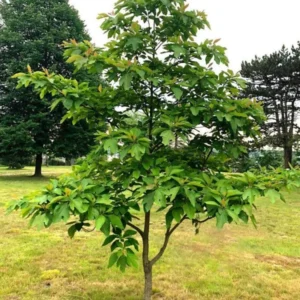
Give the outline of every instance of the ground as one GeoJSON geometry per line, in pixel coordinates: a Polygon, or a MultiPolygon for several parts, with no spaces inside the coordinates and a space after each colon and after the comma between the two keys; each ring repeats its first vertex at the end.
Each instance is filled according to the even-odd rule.
{"type": "MultiPolygon", "coordinates": [[[[173,235],[165,256],[154,266],[154,299],[182,300],[215,299],[229,300],[236,299],[299,299],[300,291],[300,207],[299,191],[286,195],[287,203],[279,202],[272,204],[267,199],[260,199],[257,203],[258,209],[257,213],[258,225],[257,230],[250,225],[228,225],[222,230],[216,229],[214,221],[202,225],[199,235],[195,235],[190,223],[186,223],[173,235]]],[[[5,206],[8,202],[45,185],[49,178],[70,171],[69,167],[44,167],[44,173],[47,177],[40,179],[31,178],[32,168],[27,168],[21,171],[10,171],[0,167],[0,299],[15,300],[73,299],[102,300],[141,300],[143,285],[143,276],[141,266],[137,269],[130,269],[124,274],[115,268],[107,269],[108,249],[100,247],[104,237],[99,233],[80,233],[71,241],[67,235],[67,227],[63,224],[56,225],[49,229],[40,231],[28,228],[28,221],[23,219],[16,213],[5,215],[5,206]]],[[[152,216],[153,231],[151,249],[153,254],[160,248],[164,229],[159,217],[152,216]]]]}

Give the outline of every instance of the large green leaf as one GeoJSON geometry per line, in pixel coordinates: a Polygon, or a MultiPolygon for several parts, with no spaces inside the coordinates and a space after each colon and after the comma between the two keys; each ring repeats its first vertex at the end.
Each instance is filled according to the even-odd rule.
{"type": "Polygon", "coordinates": [[[183,94],[183,90],[182,89],[177,87],[173,87],[172,90],[174,94],[176,99],[179,100],[180,100],[183,94]]]}
{"type": "Polygon", "coordinates": [[[161,137],[163,138],[163,144],[165,145],[169,145],[171,141],[175,141],[175,137],[174,133],[170,130],[166,130],[161,133],[161,137]]]}
{"type": "Polygon", "coordinates": [[[101,215],[97,218],[97,219],[95,223],[95,228],[98,230],[100,230],[104,224],[106,220],[105,216],[101,215]]]}
{"type": "Polygon", "coordinates": [[[269,189],[265,192],[265,196],[269,198],[270,198],[271,202],[273,203],[277,202],[275,201],[281,199],[281,194],[277,191],[274,189],[269,189]]]}

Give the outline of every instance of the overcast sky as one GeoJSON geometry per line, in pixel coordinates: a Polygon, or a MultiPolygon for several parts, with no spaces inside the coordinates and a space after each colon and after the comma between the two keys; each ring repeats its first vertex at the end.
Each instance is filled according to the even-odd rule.
{"type": "MultiPolygon", "coordinates": [[[[227,52],[230,62],[230,67],[235,71],[239,71],[242,60],[250,60],[256,55],[260,56],[278,50],[284,44],[289,47],[300,39],[300,0],[212,0],[189,0],[190,8],[200,10],[204,10],[207,14],[212,30],[202,35],[205,38],[221,38],[219,44],[228,48],[227,52]]],[[[69,0],[72,5],[78,10],[82,18],[85,22],[88,30],[94,41],[98,46],[102,45],[106,42],[106,38],[99,28],[100,23],[96,18],[99,13],[112,11],[115,0],[69,0]]]]}

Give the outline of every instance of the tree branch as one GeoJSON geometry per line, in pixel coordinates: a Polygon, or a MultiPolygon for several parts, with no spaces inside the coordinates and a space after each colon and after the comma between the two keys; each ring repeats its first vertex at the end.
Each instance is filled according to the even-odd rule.
{"type": "Polygon", "coordinates": [[[167,247],[170,237],[174,231],[178,228],[183,221],[187,219],[187,217],[185,214],[180,221],[175,225],[174,226],[172,229],[168,229],[165,234],[165,237],[163,245],[160,250],[157,254],[150,262],[151,266],[153,266],[161,257],[164,253],[167,247]]]}
{"type": "Polygon", "coordinates": [[[144,232],[138,227],[130,222],[128,222],[127,225],[131,227],[137,231],[141,236],[143,239],[144,236],[144,232]]]}
{"type": "Polygon", "coordinates": [[[193,222],[200,224],[204,223],[214,218],[215,217],[209,217],[205,219],[201,221],[201,220],[196,219],[192,219],[193,222]]]}

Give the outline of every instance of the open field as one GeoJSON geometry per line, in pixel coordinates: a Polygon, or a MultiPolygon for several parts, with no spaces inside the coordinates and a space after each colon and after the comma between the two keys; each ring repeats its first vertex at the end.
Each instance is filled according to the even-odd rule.
{"type": "MultiPolygon", "coordinates": [[[[236,299],[300,299],[300,206],[299,191],[286,195],[287,203],[279,202],[273,205],[265,199],[258,200],[258,230],[254,229],[251,225],[228,225],[221,231],[216,229],[214,221],[203,224],[200,234],[196,236],[190,224],[186,223],[173,235],[165,256],[154,266],[154,299],[184,300],[215,299],[229,300],[236,299]]],[[[5,217],[5,204],[9,201],[45,185],[49,178],[37,179],[28,177],[32,172],[32,167],[21,171],[11,171],[0,167],[0,299],[17,300],[71,299],[104,300],[141,300],[143,285],[143,274],[140,266],[138,270],[129,269],[124,275],[115,268],[106,269],[109,249],[100,247],[104,236],[98,233],[79,233],[73,241],[68,238],[65,224],[60,224],[46,230],[38,231],[34,228],[29,229],[27,221],[20,218],[16,212],[5,217]]],[[[152,253],[156,252],[160,246],[164,228],[159,218],[153,216],[152,224],[156,228],[152,237],[152,253]]],[[[70,171],[69,167],[44,167],[44,175],[53,176],[70,171]]]]}

